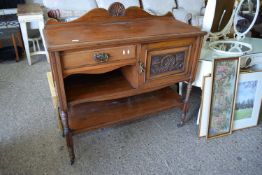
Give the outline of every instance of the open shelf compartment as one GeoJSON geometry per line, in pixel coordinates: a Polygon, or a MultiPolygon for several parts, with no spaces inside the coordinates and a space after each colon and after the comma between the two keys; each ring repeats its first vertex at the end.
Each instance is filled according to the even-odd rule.
{"type": "Polygon", "coordinates": [[[117,70],[102,74],[79,74],[71,76],[65,78],[65,89],[68,103],[71,105],[76,105],[82,103],[96,101],[101,101],[125,97],[127,96],[135,90],[126,79],[122,74],[121,70],[117,69],[117,70]]]}
{"type": "Polygon", "coordinates": [[[135,119],[141,116],[150,114],[155,112],[159,112],[173,107],[178,107],[182,110],[183,104],[181,98],[174,90],[169,87],[163,89],[152,92],[120,99],[104,101],[96,102],[92,102],[84,103],[72,106],[69,107],[69,128],[75,133],[83,131],[90,130],[125,121],[135,119]]]}

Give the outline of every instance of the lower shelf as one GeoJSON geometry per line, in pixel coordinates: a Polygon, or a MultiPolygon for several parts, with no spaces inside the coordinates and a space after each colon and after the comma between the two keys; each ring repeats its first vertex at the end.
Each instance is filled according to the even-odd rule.
{"type": "Polygon", "coordinates": [[[178,107],[182,109],[183,105],[181,98],[176,92],[169,87],[160,90],[144,94],[121,99],[116,100],[112,100],[100,102],[93,102],[76,105],[69,107],[69,118],[68,116],[69,127],[73,133],[78,133],[84,131],[95,129],[122,122],[127,121],[138,118],[142,116],[161,111],[174,107],[178,107]]]}

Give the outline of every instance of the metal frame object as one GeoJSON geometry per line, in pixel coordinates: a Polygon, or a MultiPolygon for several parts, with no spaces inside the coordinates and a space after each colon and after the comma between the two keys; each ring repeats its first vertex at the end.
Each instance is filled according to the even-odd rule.
{"type": "MultiPolygon", "coordinates": [[[[249,27],[243,32],[238,31],[237,28],[238,17],[237,15],[239,11],[240,11],[243,4],[243,3],[247,1],[250,2],[250,0],[242,0],[237,4],[236,2],[231,18],[225,28],[219,32],[213,33],[209,31],[208,35],[205,37],[205,41],[209,38],[211,42],[209,45],[210,49],[219,54],[225,54],[233,56],[239,56],[250,53],[253,50],[252,45],[249,44],[244,42],[241,42],[245,37],[248,32],[252,29],[258,16],[260,4],[260,0],[256,0],[256,12],[252,21],[249,27]],[[233,24],[234,32],[234,39],[228,39],[227,35],[230,33],[232,26],[233,24]],[[230,44],[232,45],[232,49],[225,50],[223,46],[226,44],[230,44]],[[248,48],[244,51],[242,51],[243,46],[248,48]],[[216,41],[221,38],[225,39],[224,40],[216,41]],[[219,48],[218,45],[222,45],[219,48]]],[[[207,7],[207,11],[211,11],[208,8],[209,8],[214,11],[216,4],[216,0],[211,0],[207,7]]],[[[213,14],[206,14],[206,20],[208,23],[205,27],[205,29],[208,29],[208,25],[210,27],[208,20],[213,20],[214,16],[213,12],[209,12],[213,14]]]]}

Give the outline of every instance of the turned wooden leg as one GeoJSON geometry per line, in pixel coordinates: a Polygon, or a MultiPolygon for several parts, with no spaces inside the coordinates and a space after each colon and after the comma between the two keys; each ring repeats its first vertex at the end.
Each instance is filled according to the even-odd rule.
{"type": "Polygon", "coordinates": [[[71,133],[69,128],[68,125],[67,115],[66,113],[62,111],[61,113],[61,117],[63,128],[63,133],[66,139],[67,146],[69,154],[71,166],[74,163],[75,157],[73,144],[72,133],[71,133]]]}
{"type": "Polygon", "coordinates": [[[15,40],[15,36],[12,32],[11,36],[13,45],[15,52],[16,58],[16,62],[20,61],[19,60],[19,55],[17,47],[16,38],[15,40]]]}
{"type": "Polygon", "coordinates": [[[184,123],[186,118],[186,116],[188,109],[188,104],[190,95],[192,88],[192,82],[188,82],[187,87],[186,96],[184,102],[182,113],[181,120],[179,124],[176,126],[181,127],[185,124],[184,123]]]}

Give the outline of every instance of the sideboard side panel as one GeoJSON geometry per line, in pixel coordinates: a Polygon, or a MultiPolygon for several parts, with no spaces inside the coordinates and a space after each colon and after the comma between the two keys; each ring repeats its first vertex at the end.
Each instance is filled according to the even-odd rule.
{"type": "Polygon", "coordinates": [[[62,111],[67,112],[67,103],[65,91],[64,86],[64,81],[63,77],[61,64],[60,59],[59,52],[51,52],[50,55],[51,56],[50,59],[51,66],[54,79],[55,86],[58,96],[60,107],[62,111]]]}

